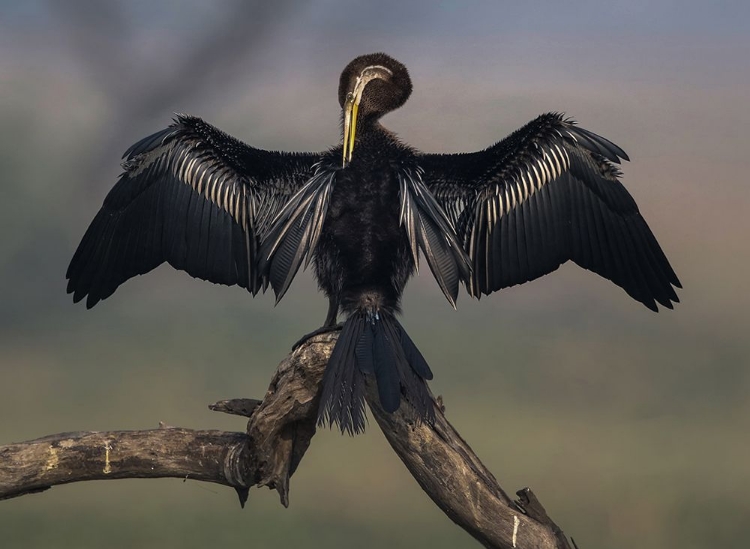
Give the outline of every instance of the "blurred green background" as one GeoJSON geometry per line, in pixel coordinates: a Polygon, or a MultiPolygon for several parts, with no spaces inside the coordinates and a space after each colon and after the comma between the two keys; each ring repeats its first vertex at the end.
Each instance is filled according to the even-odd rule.
{"type": "MultiPolygon", "coordinates": [[[[448,417],[509,492],[531,485],[553,517],[584,549],[746,547],[750,534],[750,352],[748,298],[750,207],[747,176],[750,76],[749,7],[739,2],[530,3],[522,7],[498,2],[215,2],[138,0],[127,2],[0,2],[0,293],[0,445],[62,431],[154,428],[159,421],[186,427],[243,430],[244,421],[210,413],[205,405],[223,397],[262,397],[274,368],[297,338],[320,324],[327,308],[308,272],[299,277],[279,307],[269,294],[254,300],[242,290],[210,285],[164,267],[128,283],[90,312],[65,295],[64,271],[76,245],[118,175],[120,154],[136,140],[167,125],[174,111],[196,114],[259,148],[321,151],[339,141],[337,77],[351,57],[384,50],[409,66],[415,84],[412,99],[384,122],[407,142],[429,152],[480,150],[544,111],[563,111],[623,147],[632,156],[623,178],[685,285],[677,310],[652,314],[611,284],[570,264],[538,281],[474,302],[463,295],[455,313],[426,273],[411,282],[404,301],[403,322],[437,374],[431,388],[445,399],[448,417]]],[[[274,492],[254,489],[243,512],[230,489],[181,480],[101,482],[57,487],[46,493],[0,503],[0,545],[4,548],[195,548],[232,543],[256,547],[476,547],[476,543],[438,511],[404,469],[373,422],[365,436],[351,438],[319,431],[291,486],[291,508],[283,510],[274,492]]]]}

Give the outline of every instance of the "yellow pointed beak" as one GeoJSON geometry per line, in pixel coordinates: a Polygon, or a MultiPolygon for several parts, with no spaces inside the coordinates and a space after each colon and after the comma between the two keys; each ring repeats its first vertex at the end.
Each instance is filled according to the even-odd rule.
{"type": "Polygon", "coordinates": [[[372,80],[376,78],[386,79],[392,74],[390,70],[384,67],[378,66],[371,66],[366,68],[356,80],[353,91],[348,93],[344,106],[343,152],[342,166],[346,166],[351,160],[355,143],[358,110],[359,106],[365,86],[372,80]]]}
{"type": "Polygon", "coordinates": [[[350,93],[345,103],[344,122],[343,151],[343,164],[344,168],[351,160],[355,141],[358,109],[361,92],[359,98],[352,93],[350,93]]]}

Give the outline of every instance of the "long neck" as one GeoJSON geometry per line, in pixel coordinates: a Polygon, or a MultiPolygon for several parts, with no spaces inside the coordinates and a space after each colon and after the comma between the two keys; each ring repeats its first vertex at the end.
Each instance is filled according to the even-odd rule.
{"type": "Polygon", "coordinates": [[[367,143],[380,138],[385,135],[389,135],[388,130],[384,128],[380,122],[380,115],[360,113],[357,121],[355,139],[355,152],[357,146],[363,143],[367,143]]]}

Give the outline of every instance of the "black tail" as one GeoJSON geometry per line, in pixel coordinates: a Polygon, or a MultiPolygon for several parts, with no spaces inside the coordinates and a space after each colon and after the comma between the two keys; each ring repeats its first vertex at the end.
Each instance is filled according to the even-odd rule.
{"type": "Polygon", "coordinates": [[[363,432],[365,427],[365,376],[375,376],[380,402],[385,411],[393,412],[399,408],[402,397],[411,404],[419,421],[433,423],[435,415],[434,405],[425,381],[432,379],[432,372],[421,354],[392,313],[382,310],[378,312],[360,311],[351,314],[345,323],[324,373],[322,395],[318,417],[318,424],[331,426],[336,423],[343,432],[354,434],[363,432]]]}

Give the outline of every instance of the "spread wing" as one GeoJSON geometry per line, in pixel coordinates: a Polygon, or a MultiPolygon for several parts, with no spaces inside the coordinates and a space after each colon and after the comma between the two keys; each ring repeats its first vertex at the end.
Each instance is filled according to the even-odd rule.
{"type": "Polygon", "coordinates": [[[399,220],[406,230],[414,263],[418,269],[420,248],[429,266],[442,291],[451,304],[455,309],[460,281],[470,282],[470,261],[456,237],[454,228],[437,202],[423,181],[421,169],[413,170],[401,170],[399,174],[400,190],[400,209],[399,220]]]}
{"type": "Polygon", "coordinates": [[[259,270],[265,283],[269,283],[275,292],[277,304],[287,291],[304,259],[306,267],[311,260],[323,227],[335,181],[336,170],[320,162],[315,165],[315,173],[309,180],[284,206],[272,222],[270,229],[264,238],[260,249],[259,270]]]}
{"type": "Polygon", "coordinates": [[[226,285],[238,285],[255,294],[263,286],[257,263],[259,243],[273,219],[287,201],[312,174],[319,155],[263,151],[248,146],[195,117],[179,115],[171,126],[136,143],[124,153],[124,171],[86,232],[67,269],[68,293],[73,293],[75,303],[87,296],[88,308],[109,296],[126,280],[149,271],[165,262],[195,277],[226,285]]]}
{"type": "Polygon", "coordinates": [[[612,281],[650,309],[657,311],[657,303],[669,308],[679,301],[673,287],[682,286],[633,199],[618,179],[620,159],[628,160],[626,153],[609,141],[578,126],[554,112],[539,117],[495,145],[483,151],[465,154],[426,154],[419,157],[425,182],[455,226],[458,236],[470,258],[473,270],[467,291],[475,297],[534,279],[551,272],[569,260],[612,281]]]}

